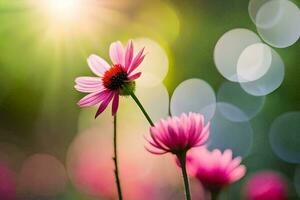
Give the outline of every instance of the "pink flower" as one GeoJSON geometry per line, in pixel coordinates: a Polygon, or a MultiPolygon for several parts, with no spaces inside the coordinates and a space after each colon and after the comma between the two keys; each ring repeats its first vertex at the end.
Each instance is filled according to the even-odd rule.
{"type": "Polygon", "coordinates": [[[190,113],[188,114],[183,114],[179,117],[170,117],[166,120],[162,120],[150,128],[150,137],[148,140],[150,147],[145,147],[148,151],[154,154],[163,154],[169,152],[174,154],[185,153],[190,149],[204,144],[209,136],[209,123],[204,127],[204,119],[202,115],[194,113],[190,113]]]}
{"type": "Polygon", "coordinates": [[[144,48],[139,51],[135,56],[134,53],[134,48],[132,40],[128,42],[126,49],[125,50],[122,44],[118,41],[110,44],[110,57],[113,64],[109,65],[105,60],[100,57],[96,55],[91,55],[87,60],[89,66],[91,70],[97,77],[80,77],[76,78],[75,82],[76,82],[75,88],[80,92],[89,93],[78,102],[79,107],[87,107],[99,104],[99,107],[96,113],[95,117],[96,117],[103,112],[112,100],[112,115],[114,115],[117,111],[119,103],[119,95],[131,95],[129,94],[135,90],[135,84],[134,80],[140,77],[141,72],[135,72],[136,68],[140,65],[144,58],[144,48]]]}
{"type": "Polygon", "coordinates": [[[253,175],[249,180],[245,186],[245,191],[246,199],[251,200],[286,200],[288,199],[287,194],[287,187],[286,183],[280,175],[274,172],[270,171],[262,171],[264,172],[259,172],[253,175]]]}
{"type": "Polygon", "coordinates": [[[0,199],[7,200],[13,200],[17,199],[16,196],[16,173],[11,170],[6,164],[2,163],[0,163],[0,199]]]}
{"type": "Polygon", "coordinates": [[[190,174],[195,177],[203,184],[205,188],[211,191],[217,192],[221,190],[225,186],[234,182],[240,179],[245,175],[246,169],[244,165],[240,165],[241,159],[240,157],[232,158],[232,151],[228,149],[222,154],[220,150],[216,149],[211,152],[205,147],[196,148],[187,154],[187,167],[190,174]]]}

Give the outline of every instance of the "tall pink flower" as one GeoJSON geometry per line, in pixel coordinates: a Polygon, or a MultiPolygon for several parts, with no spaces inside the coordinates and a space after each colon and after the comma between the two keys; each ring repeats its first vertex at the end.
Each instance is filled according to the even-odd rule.
{"type": "Polygon", "coordinates": [[[91,55],[87,60],[89,66],[91,70],[97,77],[77,77],[75,81],[76,83],[75,87],[79,92],[90,93],[83,98],[77,103],[81,107],[87,107],[99,104],[99,107],[96,113],[95,117],[101,114],[112,100],[112,115],[114,115],[117,111],[119,103],[119,95],[129,95],[133,92],[135,88],[135,84],[134,80],[140,77],[141,72],[135,72],[136,68],[140,65],[144,58],[144,48],[139,51],[135,56],[134,53],[134,48],[132,40],[128,42],[126,49],[123,46],[120,41],[118,41],[111,44],[109,54],[113,65],[109,65],[105,60],[100,57],[96,55],[91,55]]]}
{"type": "Polygon", "coordinates": [[[245,186],[245,191],[246,199],[249,200],[286,200],[288,199],[287,190],[287,185],[286,183],[280,175],[275,172],[269,171],[262,171],[264,172],[259,172],[253,175],[249,180],[245,186]]]}
{"type": "Polygon", "coordinates": [[[186,167],[186,153],[192,148],[203,145],[207,140],[209,136],[209,122],[204,127],[204,119],[202,115],[194,113],[187,114],[183,114],[179,117],[170,117],[166,120],[162,120],[150,128],[150,136],[148,140],[149,146],[145,148],[150,152],[154,154],[164,154],[169,152],[176,155],[178,160],[181,167],[184,184],[185,186],[186,200],[191,200],[191,195],[189,187],[189,182],[186,167]]]}
{"type": "Polygon", "coordinates": [[[150,136],[148,140],[150,145],[145,147],[148,151],[154,154],[164,154],[168,152],[175,154],[186,152],[190,149],[204,144],[209,136],[209,122],[204,127],[204,119],[202,115],[194,113],[190,113],[188,114],[183,114],[179,117],[170,117],[166,120],[162,120],[150,128],[150,136]]]}
{"type": "Polygon", "coordinates": [[[241,159],[240,157],[232,158],[232,151],[228,149],[222,154],[220,150],[216,149],[210,152],[205,146],[200,148],[196,148],[188,153],[187,158],[187,167],[190,174],[198,179],[204,186],[204,187],[212,192],[219,192],[223,187],[236,181],[240,179],[245,175],[246,169],[245,165],[240,165],[241,159]]]}

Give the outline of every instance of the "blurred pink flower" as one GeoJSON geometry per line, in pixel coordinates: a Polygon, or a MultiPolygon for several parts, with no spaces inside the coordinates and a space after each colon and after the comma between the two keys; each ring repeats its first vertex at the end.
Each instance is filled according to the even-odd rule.
{"type": "Polygon", "coordinates": [[[77,103],[81,107],[87,107],[95,105],[101,103],[96,113],[95,117],[101,114],[112,100],[112,116],[116,113],[119,103],[119,95],[128,95],[134,91],[135,85],[134,79],[140,78],[141,72],[135,72],[136,68],[140,65],[144,58],[144,48],[142,49],[134,56],[134,48],[133,43],[130,39],[125,50],[123,46],[120,41],[115,42],[111,44],[109,53],[112,63],[111,67],[105,60],[100,57],[96,55],[90,55],[87,61],[90,68],[93,73],[99,77],[80,77],[76,78],[75,83],[75,89],[82,93],[90,93],[83,98],[77,103]]]}
{"type": "Polygon", "coordinates": [[[149,151],[154,154],[164,154],[168,152],[175,154],[184,153],[190,149],[204,144],[209,136],[209,123],[204,127],[204,119],[202,115],[194,113],[190,113],[188,114],[183,114],[179,117],[170,117],[166,120],[162,120],[150,128],[150,137],[147,141],[149,142],[150,146],[145,148],[149,151]]]}
{"type": "MultiPolygon", "coordinates": [[[[66,166],[71,182],[79,192],[87,195],[94,199],[119,199],[115,185],[115,179],[113,169],[113,159],[112,161],[113,144],[108,134],[99,134],[100,131],[106,132],[108,128],[100,125],[101,126],[91,128],[79,133],[74,139],[68,150],[66,162],[66,166]]],[[[165,164],[173,158],[159,159],[142,151],[144,147],[135,143],[141,141],[137,134],[140,132],[133,132],[133,135],[128,136],[124,136],[122,144],[124,148],[120,153],[120,175],[122,186],[124,199],[135,200],[157,200],[174,199],[169,197],[173,192],[177,191],[176,172],[176,168],[169,167],[165,164]],[[140,152],[137,154],[132,152],[140,152]]]]}
{"type": "Polygon", "coordinates": [[[240,165],[241,159],[240,157],[232,158],[232,151],[228,149],[222,154],[220,150],[216,149],[211,152],[205,147],[196,148],[191,151],[187,154],[187,165],[188,171],[191,175],[195,177],[203,184],[205,188],[211,191],[218,192],[225,186],[236,181],[240,179],[245,175],[246,169],[244,165],[240,165]]]}
{"type": "Polygon", "coordinates": [[[287,194],[287,187],[286,183],[280,175],[275,172],[269,171],[262,171],[264,172],[259,172],[253,175],[246,184],[245,187],[245,191],[246,199],[251,200],[286,200],[288,199],[287,194]]]}
{"type": "Polygon", "coordinates": [[[1,163],[0,164],[0,199],[7,200],[12,200],[16,199],[16,173],[10,169],[5,165],[1,163]]]}

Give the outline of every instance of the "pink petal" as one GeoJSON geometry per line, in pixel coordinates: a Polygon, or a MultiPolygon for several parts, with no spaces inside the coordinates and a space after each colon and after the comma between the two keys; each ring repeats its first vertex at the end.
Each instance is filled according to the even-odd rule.
{"type": "Polygon", "coordinates": [[[239,156],[235,158],[228,164],[227,169],[228,173],[229,172],[233,171],[236,167],[238,167],[241,162],[241,157],[239,156]]]}
{"type": "Polygon", "coordinates": [[[115,93],[114,98],[112,104],[112,115],[114,116],[116,113],[118,109],[119,103],[119,94],[117,93],[115,93]]]}
{"type": "Polygon", "coordinates": [[[93,54],[92,56],[91,54],[87,60],[89,66],[92,72],[98,76],[103,76],[103,75],[110,67],[110,65],[103,59],[98,56],[93,54]]]}
{"type": "Polygon", "coordinates": [[[229,181],[233,182],[238,180],[244,176],[246,172],[246,167],[244,165],[240,165],[240,166],[235,169],[235,170],[231,172],[230,177],[231,180],[229,181]]]}
{"type": "Polygon", "coordinates": [[[226,168],[230,163],[232,159],[232,150],[228,149],[226,149],[223,153],[222,159],[220,160],[221,166],[222,168],[226,168]]]}
{"type": "Polygon", "coordinates": [[[114,93],[112,92],[110,92],[102,102],[99,107],[96,113],[95,118],[97,118],[106,108],[113,97],[114,93]]]}
{"type": "Polygon", "coordinates": [[[163,143],[160,139],[160,138],[155,136],[153,132],[153,128],[152,130],[153,127],[151,127],[150,130],[150,136],[153,142],[158,146],[159,146],[159,148],[165,151],[168,151],[168,146],[167,148],[165,143],[164,145],[163,143]]]}
{"type": "Polygon", "coordinates": [[[144,49],[143,47],[143,49],[138,52],[138,53],[134,58],[134,59],[131,64],[130,68],[128,70],[128,74],[135,70],[140,64],[143,60],[145,56],[144,54],[143,56],[144,49]]]}
{"type": "Polygon", "coordinates": [[[100,91],[104,89],[104,87],[102,85],[98,86],[92,86],[84,87],[86,86],[75,85],[74,88],[78,91],[84,93],[92,93],[100,91]]]}
{"type": "Polygon", "coordinates": [[[167,153],[166,151],[160,151],[158,150],[154,151],[156,150],[151,150],[151,149],[145,146],[145,149],[149,152],[156,155],[161,155],[167,153]]]}
{"type": "Polygon", "coordinates": [[[97,77],[93,77],[83,76],[82,77],[78,77],[75,79],[75,83],[79,85],[97,85],[102,84],[102,79],[97,77]]]}
{"type": "Polygon", "coordinates": [[[91,77],[79,77],[75,79],[76,85],[75,84],[75,89],[81,92],[87,93],[91,93],[99,91],[104,89],[101,78],[91,77]]]}
{"type": "Polygon", "coordinates": [[[133,51],[134,49],[132,40],[130,40],[127,45],[125,56],[125,70],[127,71],[131,64],[133,57],[133,51]]]}
{"type": "Polygon", "coordinates": [[[188,145],[191,146],[199,136],[199,133],[195,131],[197,131],[196,127],[196,123],[195,118],[190,116],[191,117],[187,117],[186,114],[183,119],[185,120],[185,132],[189,134],[186,135],[188,135],[189,141],[188,145]]]}
{"type": "Polygon", "coordinates": [[[124,66],[124,50],[123,46],[120,41],[119,41],[112,43],[110,46],[110,52],[109,52],[111,60],[112,60],[113,64],[122,64],[120,65],[124,66]]]}
{"type": "Polygon", "coordinates": [[[190,114],[196,117],[193,118],[195,119],[196,127],[196,131],[197,133],[201,131],[202,133],[203,131],[203,124],[204,126],[203,121],[204,121],[203,117],[199,115],[196,115],[190,114]]]}
{"type": "Polygon", "coordinates": [[[139,59],[132,65],[130,73],[132,72],[141,64],[145,57],[145,55],[144,55],[139,59]]]}
{"type": "Polygon", "coordinates": [[[142,73],[140,72],[134,74],[129,76],[128,79],[130,80],[134,80],[140,77],[142,73]]]}
{"type": "Polygon", "coordinates": [[[103,91],[95,92],[87,95],[81,99],[78,103],[79,106],[82,107],[87,107],[95,105],[102,101],[107,96],[108,92],[109,91],[105,90],[103,91]]]}
{"type": "Polygon", "coordinates": [[[222,154],[221,150],[217,149],[214,149],[212,152],[212,156],[218,158],[219,158],[223,155],[222,154]]]}
{"type": "MultiPolygon", "coordinates": [[[[201,115],[197,114],[190,113],[188,114],[183,114],[179,117],[173,116],[175,117],[168,117],[166,120],[162,119],[158,122],[152,127],[150,127],[150,139],[148,140],[146,139],[152,148],[151,147],[150,152],[158,153],[167,152],[175,153],[181,150],[185,150],[185,151],[204,143],[207,139],[209,135],[209,124],[202,129],[203,120],[201,115]]],[[[221,159],[222,153],[215,150],[215,154],[221,159]]],[[[212,159],[211,164],[216,159],[212,159]]]]}
{"type": "Polygon", "coordinates": [[[176,134],[175,127],[173,126],[168,126],[168,134],[170,137],[168,141],[165,142],[167,142],[166,145],[167,146],[171,149],[175,149],[178,148],[178,147],[180,143],[180,138],[177,133],[176,134]]]}
{"type": "Polygon", "coordinates": [[[154,147],[160,149],[160,146],[158,145],[153,141],[150,140],[152,139],[146,139],[148,138],[144,137],[147,142],[154,147]]]}
{"type": "Polygon", "coordinates": [[[204,142],[202,143],[206,142],[207,138],[208,140],[209,134],[210,122],[208,122],[204,128],[202,130],[200,140],[204,142]]]}

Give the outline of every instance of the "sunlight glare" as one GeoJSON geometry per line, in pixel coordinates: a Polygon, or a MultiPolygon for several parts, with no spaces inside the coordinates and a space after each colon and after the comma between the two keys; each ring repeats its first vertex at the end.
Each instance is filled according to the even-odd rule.
{"type": "Polygon", "coordinates": [[[71,21],[75,20],[80,12],[80,0],[45,0],[43,4],[43,6],[50,18],[60,21],[63,20],[71,21]]]}

